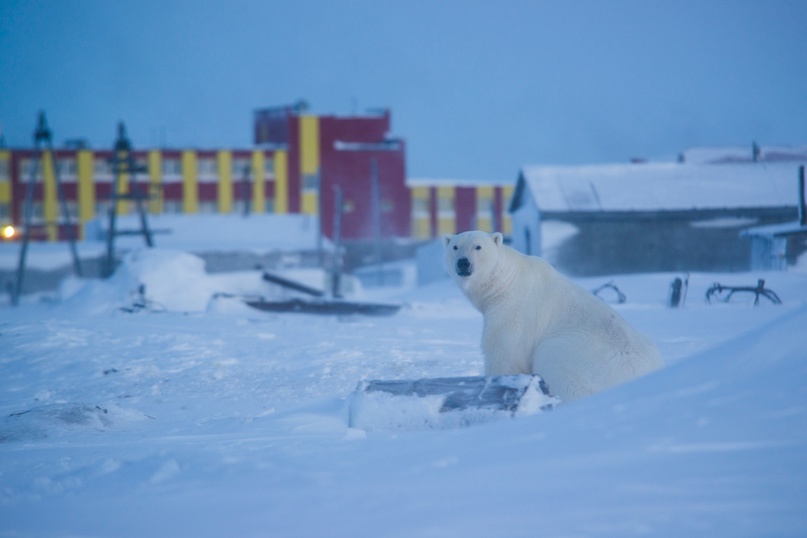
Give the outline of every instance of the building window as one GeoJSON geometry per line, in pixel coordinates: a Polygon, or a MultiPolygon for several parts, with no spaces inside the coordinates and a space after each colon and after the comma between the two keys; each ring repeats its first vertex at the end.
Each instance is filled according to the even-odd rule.
{"type": "MultiPolygon", "coordinates": [[[[25,159],[21,159],[18,167],[19,177],[25,181],[29,181],[31,176],[31,167],[34,162],[31,158],[27,158],[25,159]]],[[[42,168],[44,160],[40,160],[36,162],[36,181],[42,181],[43,177],[42,168]]]]}
{"type": "Polygon", "coordinates": [[[144,174],[148,176],[149,173],[146,159],[143,157],[139,157],[135,159],[135,167],[138,175],[142,175],[144,174]]]}
{"type": "Polygon", "coordinates": [[[454,205],[454,198],[438,198],[438,213],[451,213],[453,214],[455,210],[454,205]]]}
{"type": "Polygon", "coordinates": [[[69,178],[75,178],[77,175],[77,166],[75,158],[65,158],[59,160],[60,172],[62,177],[69,178]]]}
{"type": "Polygon", "coordinates": [[[430,213],[429,200],[425,198],[415,198],[413,201],[413,215],[420,217],[428,216],[430,213]]]}
{"type": "Polygon", "coordinates": [[[314,191],[319,191],[319,174],[303,174],[303,190],[314,191]]]}
{"type": "Polygon", "coordinates": [[[481,216],[489,216],[493,214],[493,200],[489,198],[483,197],[477,197],[477,214],[481,216]]]}
{"type": "Polygon", "coordinates": [[[0,159],[0,181],[7,180],[10,178],[9,169],[9,164],[8,160],[0,159]]]}
{"type": "Polygon", "coordinates": [[[232,159],[232,176],[234,180],[242,180],[245,175],[249,176],[251,172],[250,168],[250,163],[249,159],[241,157],[232,159]]]}
{"type": "Polygon", "coordinates": [[[163,213],[168,214],[178,214],[182,213],[182,202],[174,200],[166,200],[163,204],[163,213]]]}
{"type": "Polygon", "coordinates": [[[162,160],[162,174],[164,178],[173,178],[181,176],[181,164],[179,159],[175,158],[167,158],[162,160]]]}
{"type": "Polygon", "coordinates": [[[218,169],[216,160],[212,158],[200,158],[198,161],[198,172],[200,181],[208,180],[209,181],[217,179],[218,169]]]}
{"type": "Polygon", "coordinates": [[[264,174],[266,178],[274,178],[275,173],[274,166],[274,159],[270,157],[265,157],[264,162],[264,174]]]}
{"type": "Polygon", "coordinates": [[[93,162],[93,173],[95,181],[102,182],[110,182],[112,174],[111,173],[111,167],[107,160],[103,158],[96,158],[93,162]]]}
{"type": "MultiPolygon", "coordinates": [[[[31,221],[42,221],[44,214],[43,209],[43,205],[41,202],[33,201],[31,205],[31,221]]],[[[20,214],[24,220],[25,216],[24,203],[20,203],[19,207],[20,214]]]]}
{"type": "Polygon", "coordinates": [[[67,201],[66,203],[68,215],[61,215],[61,207],[59,207],[60,216],[62,220],[66,219],[69,217],[71,221],[76,221],[78,214],[78,203],[74,201],[67,201]]]}
{"type": "Polygon", "coordinates": [[[201,214],[214,214],[218,212],[218,203],[214,201],[200,201],[199,204],[199,208],[198,212],[201,214]]]}
{"type": "Polygon", "coordinates": [[[11,209],[10,204],[4,203],[0,203],[0,222],[7,221],[11,219],[11,209]]]}

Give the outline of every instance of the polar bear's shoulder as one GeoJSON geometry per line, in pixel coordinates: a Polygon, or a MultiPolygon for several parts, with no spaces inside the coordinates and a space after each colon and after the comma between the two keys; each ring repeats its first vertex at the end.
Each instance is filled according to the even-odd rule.
{"type": "Polygon", "coordinates": [[[548,276],[556,272],[554,268],[546,261],[539,257],[525,254],[508,246],[502,246],[502,255],[507,259],[507,264],[519,267],[531,273],[537,272],[542,275],[548,276]]]}

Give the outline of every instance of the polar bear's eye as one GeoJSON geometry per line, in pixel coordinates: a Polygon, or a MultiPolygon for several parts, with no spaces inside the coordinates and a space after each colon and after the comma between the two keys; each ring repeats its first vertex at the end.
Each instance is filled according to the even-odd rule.
{"type": "Polygon", "coordinates": [[[483,248],[479,245],[478,245],[474,248],[477,250],[481,250],[483,248]]]}
{"type": "Polygon", "coordinates": [[[453,248],[453,250],[458,250],[458,246],[456,245],[454,245],[453,248]]]}

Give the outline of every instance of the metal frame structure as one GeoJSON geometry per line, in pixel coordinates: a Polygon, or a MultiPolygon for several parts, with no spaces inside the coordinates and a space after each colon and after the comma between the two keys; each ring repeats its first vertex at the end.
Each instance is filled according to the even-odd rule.
{"type": "MultiPolygon", "coordinates": [[[[33,227],[41,226],[59,226],[58,215],[56,222],[33,223],[33,201],[40,161],[44,163],[43,155],[50,154],[57,194],[62,216],[64,220],[67,238],[72,258],[74,272],[78,278],[82,276],[81,265],[77,250],[75,233],[59,171],[58,161],[53,148],[52,137],[52,132],[48,126],[44,110],[38,114],[37,124],[34,134],[34,148],[31,160],[29,180],[26,186],[26,191],[23,209],[23,236],[16,275],[16,280],[12,293],[12,305],[18,305],[22,290],[26,268],[27,253],[33,227]]],[[[43,163],[43,178],[45,177],[43,163]]]]}
{"type": "Polygon", "coordinates": [[[126,135],[125,125],[121,122],[118,126],[118,135],[114,147],[114,154],[109,160],[113,175],[112,189],[110,197],[109,218],[109,225],[107,233],[107,251],[103,271],[104,276],[109,277],[114,271],[116,263],[115,256],[115,237],[123,235],[142,235],[148,248],[154,247],[153,234],[149,227],[143,201],[149,197],[141,191],[137,181],[137,172],[146,172],[145,166],[138,166],[133,155],[131,143],[126,135]],[[118,202],[122,200],[131,200],[135,202],[136,209],[140,218],[140,229],[130,230],[117,230],[118,202]],[[129,174],[129,188],[127,193],[119,192],[121,174],[129,174]]]}

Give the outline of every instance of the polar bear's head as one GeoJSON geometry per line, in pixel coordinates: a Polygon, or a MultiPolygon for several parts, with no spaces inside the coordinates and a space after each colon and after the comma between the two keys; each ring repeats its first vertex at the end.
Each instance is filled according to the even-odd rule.
{"type": "Polygon", "coordinates": [[[495,271],[499,256],[499,250],[503,243],[503,237],[501,233],[490,233],[479,231],[470,231],[455,235],[447,235],[443,237],[445,262],[447,271],[458,283],[467,284],[468,280],[480,278],[487,279],[491,271],[495,271]]]}

